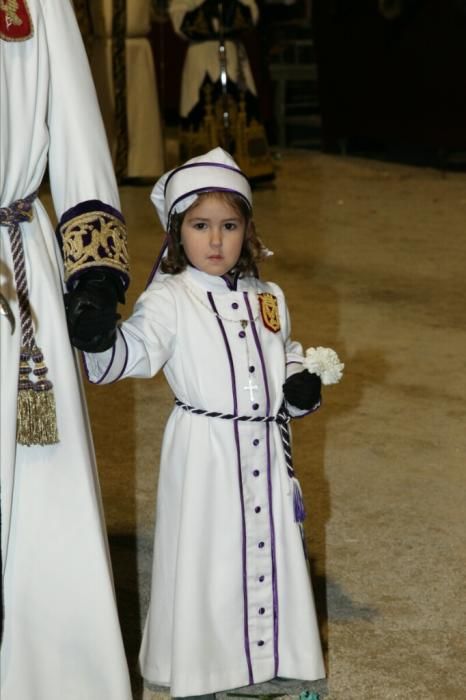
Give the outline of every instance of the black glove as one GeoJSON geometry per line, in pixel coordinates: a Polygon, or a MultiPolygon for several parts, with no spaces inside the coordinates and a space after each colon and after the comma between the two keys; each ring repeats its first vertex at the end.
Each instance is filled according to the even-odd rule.
{"type": "Polygon", "coordinates": [[[283,386],[283,390],[286,401],[296,408],[303,410],[310,410],[320,401],[321,395],[321,379],[317,374],[309,373],[306,369],[287,378],[283,386]]]}
{"type": "Polygon", "coordinates": [[[88,352],[102,352],[111,347],[115,343],[117,323],[120,317],[117,311],[117,302],[125,302],[123,283],[116,273],[101,268],[87,271],[80,276],[74,289],[65,295],[65,306],[69,333],[72,344],[78,349],[88,352]]]}

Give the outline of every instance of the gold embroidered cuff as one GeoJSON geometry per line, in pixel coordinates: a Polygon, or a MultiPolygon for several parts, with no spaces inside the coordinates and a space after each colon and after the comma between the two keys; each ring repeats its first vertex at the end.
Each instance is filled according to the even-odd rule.
{"type": "Polygon", "coordinates": [[[120,273],[125,280],[129,280],[129,262],[127,248],[127,239],[126,226],[121,219],[109,212],[96,210],[82,213],[68,220],[60,225],[59,230],[61,238],[65,272],[65,282],[68,284],[76,274],[93,267],[104,267],[111,268],[120,273]]]}

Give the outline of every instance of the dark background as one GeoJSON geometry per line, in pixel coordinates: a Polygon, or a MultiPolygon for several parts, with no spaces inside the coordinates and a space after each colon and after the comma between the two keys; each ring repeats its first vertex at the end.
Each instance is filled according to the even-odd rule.
{"type": "Polygon", "coordinates": [[[319,89],[322,120],[322,140],[325,150],[359,150],[389,147],[442,155],[453,151],[466,150],[466,3],[462,0],[409,0],[391,4],[400,6],[400,16],[387,20],[380,11],[377,0],[315,0],[313,8],[313,29],[319,72],[319,89]]]}
{"type": "MultiPolygon", "coordinates": [[[[260,24],[243,37],[257,85],[263,117],[271,142],[276,142],[275,85],[270,77],[269,64],[283,60],[284,51],[296,41],[312,37],[315,51],[304,59],[316,61],[318,72],[318,89],[321,129],[318,147],[331,152],[383,153],[406,158],[422,157],[443,161],[452,155],[466,150],[466,0],[364,0],[300,0],[292,5],[260,2],[260,24]]],[[[173,31],[170,22],[162,13],[154,24],[151,38],[158,72],[161,103],[166,123],[176,125],[182,65],[187,45],[173,31]]],[[[289,83],[288,91],[307,90],[306,86],[289,83]]]]}

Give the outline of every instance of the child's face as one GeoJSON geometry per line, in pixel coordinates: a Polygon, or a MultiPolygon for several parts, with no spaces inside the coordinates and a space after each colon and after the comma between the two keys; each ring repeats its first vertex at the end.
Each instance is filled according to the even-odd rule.
{"type": "Polygon", "coordinates": [[[213,195],[208,195],[203,197],[189,209],[184,218],[181,228],[181,240],[185,253],[191,264],[200,270],[212,275],[223,275],[234,267],[240,256],[243,243],[246,233],[246,223],[243,217],[227,202],[213,195]]]}

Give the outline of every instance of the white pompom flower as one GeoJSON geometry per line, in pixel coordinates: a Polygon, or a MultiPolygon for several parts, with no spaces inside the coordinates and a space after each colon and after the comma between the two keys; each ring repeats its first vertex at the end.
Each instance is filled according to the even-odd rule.
{"type": "Polygon", "coordinates": [[[339,382],[343,375],[344,364],[340,362],[338,355],[333,349],[329,348],[319,347],[315,348],[311,347],[306,350],[306,354],[303,365],[310,373],[317,374],[321,379],[323,385],[331,385],[339,382]]]}

